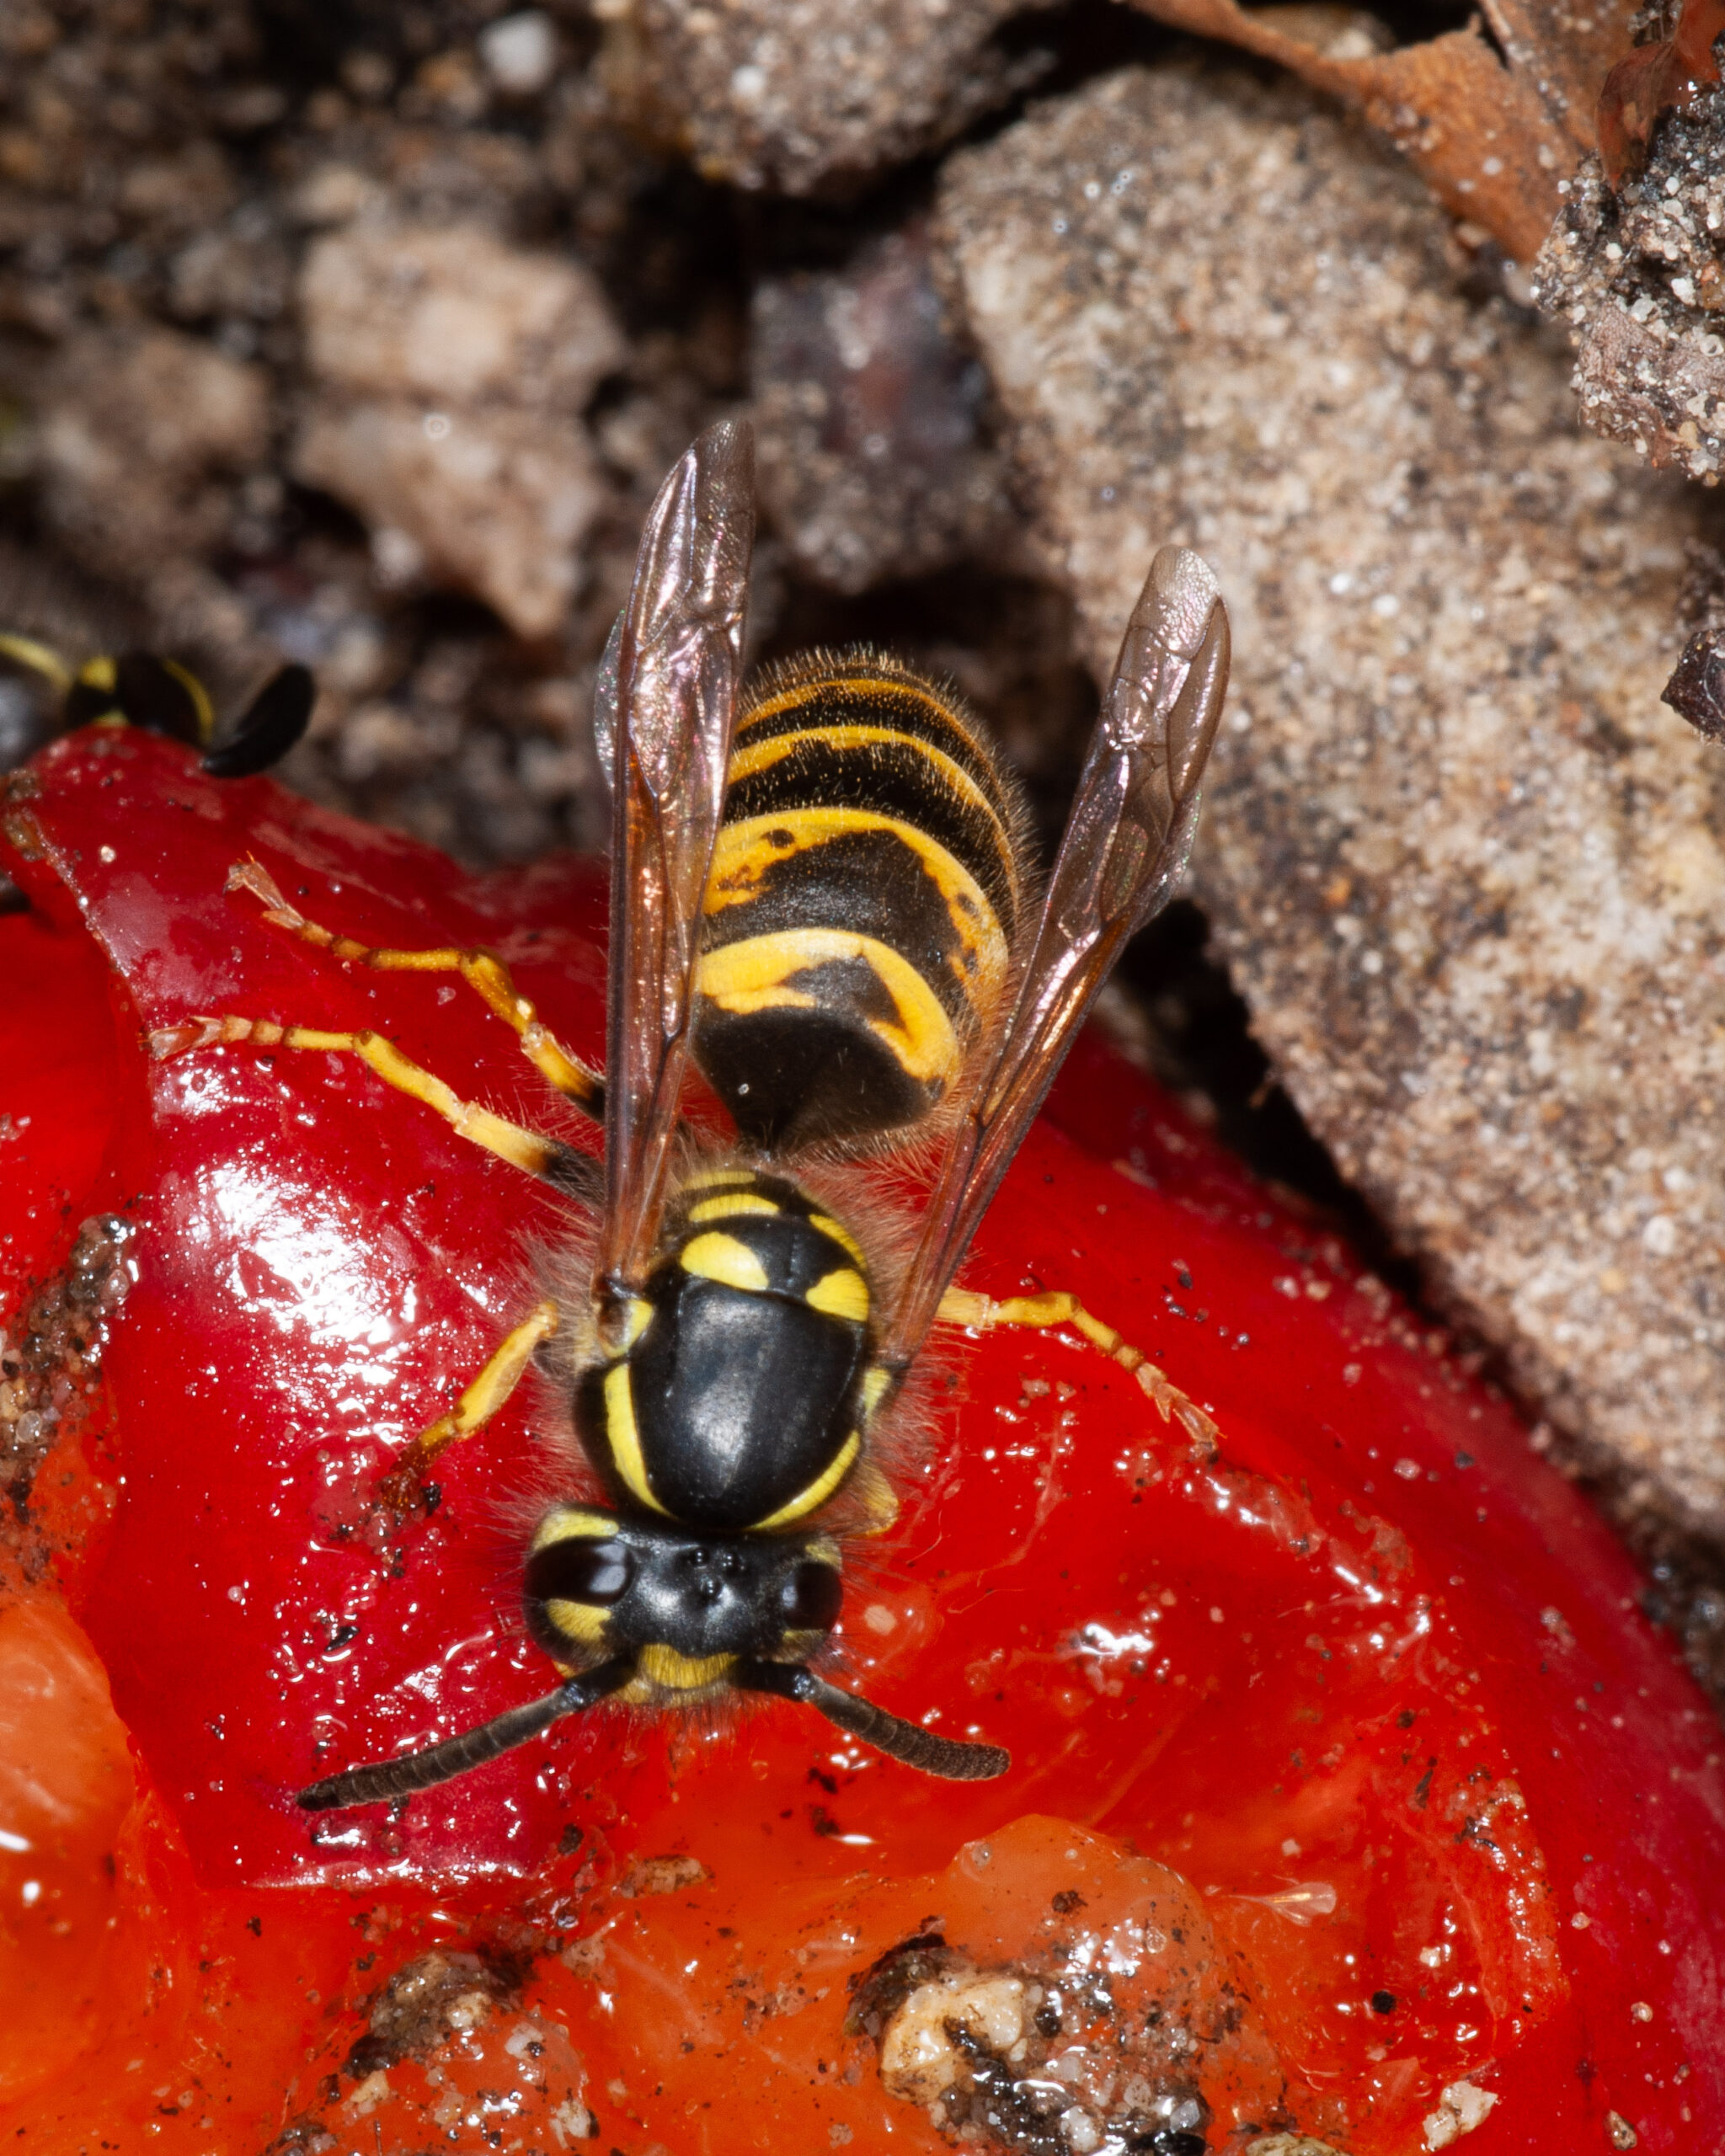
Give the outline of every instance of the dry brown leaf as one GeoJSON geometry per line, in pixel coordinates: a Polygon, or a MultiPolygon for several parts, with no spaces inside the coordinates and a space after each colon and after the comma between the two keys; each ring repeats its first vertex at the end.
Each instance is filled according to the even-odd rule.
{"type": "Polygon", "coordinates": [[[1565,0],[1482,0],[1486,19],[1515,75],[1535,88],[1550,117],[1567,134],[1573,147],[1563,172],[1572,168],[1579,154],[1594,147],[1595,108],[1610,69],[1629,47],[1637,0],[1601,0],[1601,4],[1583,8],[1565,4],[1565,0]]]}
{"type": "Polygon", "coordinates": [[[1493,0],[1487,14],[1509,57],[1507,63],[1473,26],[1389,51],[1360,52],[1359,34],[1336,35],[1348,20],[1340,9],[1271,7],[1247,12],[1231,0],[1133,0],[1143,11],[1174,27],[1225,40],[1279,63],[1358,112],[1407,155],[1447,207],[1487,231],[1514,259],[1529,262],[1537,252],[1559,205],[1557,186],[1593,144],[1594,105],[1612,61],[1628,45],[1629,0],[1600,0],[1582,32],[1558,0],[1493,0]]]}
{"type": "Polygon", "coordinates": [[[1701,88],[1720,80],[1720,68],[1712,51],[1715,40],[1725,30],[1725,6],[1718,0],[1685,0],[1672,37],[1632,49],[1610,70],[1598,102],[1598,137],[1602,164],[1613,189],[1619,189],[1628,170],[1641,167],[1656,120],[1665,110],[1687,108],[1701,88]]]}

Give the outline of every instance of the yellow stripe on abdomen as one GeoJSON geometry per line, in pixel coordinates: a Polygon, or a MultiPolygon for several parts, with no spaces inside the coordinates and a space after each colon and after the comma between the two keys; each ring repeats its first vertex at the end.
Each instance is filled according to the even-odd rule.
{"type": "Polygon", "coordinates": [[[876,811],[815,807],[766,813],[724,825],[719,833],[702,908],[708,916],[755,901],[770,873],[793,857],[860,833],[889,835],[913,856],[944,905],[959,950],[948,962],[972,1001],[991,1005],[1006,976],[1010,953],[997,915],[979,883],[944,845],[912,825],[876,811]]]}
{"type": "Polygon", "coordinates": [[[904,696],[920,707],[941,724],[952,728],[957,723],[949,705],[927,684],[909,672],[878,675],[831,672],[816,664],[809,673],[799,675],[781,691],[753,704],[738,722],[737,734],[784,712],[809,703],[820,696],[837,691],[849,701],[873,696],[889,702],[904,696]]]}
{"type": "Polygon", "coordinates": [[[959,1076],[964,1059],[962,1046],[946,1009],[919,973],[900,954],[874,938],[831,927],[782,931],[727,945],[702,955],[697,973],[697,991],[721,1011],[739,1016],[773,1009],[821,1009],[818,997],[790,984],[795,977],[830,962],[861,960],[868,965],[895,1006],[896,1022],[870,1017],[865,1022],[914,1080],[951,1085],[959,1076]]]}
{"type": "Polygon", "coordinates": [[[969,772],[939,747],[920,736],[886,725],[829,723],[782,734],[734,749],[728,770],[728,786],[733,788],[806,750],[820,750],[836,755],[884,747],[904,750],[924,760],[957,802],[987,830],[1009,891],[1017,887],[1017,867],[1007,832],[995,806],[969,772]]]}

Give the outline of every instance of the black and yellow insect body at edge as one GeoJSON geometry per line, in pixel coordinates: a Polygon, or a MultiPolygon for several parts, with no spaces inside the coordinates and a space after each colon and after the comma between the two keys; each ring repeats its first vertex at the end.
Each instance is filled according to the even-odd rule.
{"type": "Polygon", "coordinates": [[[542,1513],[525,1556],[524,1622],[562,1674],[558,1689],[417,1751],[333,1774],[298,1793],[307,1811],[399,1800],[469,1770],[608,1698],[657,1711],[749,1692],[800,1702],[895,1761],[955,1780],[997,1776],[1010,1761],[976,1731],[948,1738],[830,1681],[815,1668],[840,1630],[847,1535],[884,1531],[898,1505],[879,1457],[894,1408],[932,1326],[1071,1325],[1131,1371],[1163,1410],[1180,1396],[1154,1367],[1065,1291],[994,1301],[951,1285],[978,1221],[1124,938],[1167,901],[1188,851],[1228,669],[1227,617],[1210,571],[1184,548],[1162,549],[1134,613],[1039,916],[1025,906],[1024,817],[994,750],[953,698],[887,658],[819,654],[740,687],[754,500],[748,430],[726,422],[700,439],[665,483],[648,519],[631,594],[601,669],[595,723],[612,770],[613,822],[606,1065],[601,1078],[551,1038],[495,953],[371,949],[304,916],[254,862],[231,871],[230,889],[264,902],[267,920],[344,963],[384,971],[457,973],[517,1033],[522,1051],[569,1102],[603,1122],[603,1162],[467,1101],[381,1036],[229,1015],[195,1017],[152,1037],[158,1055],[239,1043],[359,1055],[386,1084],[445,1117],[458,1134],[597,1213],[590,1250],[504,1339],[450,1412],[424,1430],[384,1480],[382,1502],[409,1510],[430,1461],[487,1422],[533,1359],[553,1344],[596,1497],[578,1485],[542,1513]],[[830,1160],[805,1182],[798,1150],[860,1155],[927,1122],[937,1156],[926,1207],[889,1262],[858,1231],[830,1160]],[[734,1114],[741,1152],[723,1151],[682,1123],[681,1097],[692,1060],[734,1114]]]}
{"type": "Polygon", "coordinates": [[[952,696],[881,654],[814,654],[767,674],[737,719],[724,810],[704,900],[696,1057],[746,1139],[766,1150],[825,1139],[855,1139],[916,1123],[951,1094],[1000,1002],[1023,908],[1022,813],[1017,788],[987,739],[952,696]]]}
{"type": "Polygon", "coordinates": [[[217,722],[210,694],[196,674],[174,659],[138,650],[93,657],[74,667],[58,651],[34,638],[0,632],[0,661],[8,661],[42,677],[60,696],[59,724],[67,730],[87,725],[131,727],[175,739],[202,751],[203,768],[213,776],[234,777],[255,775],[280,760],[305,734],[317,697],[310,670],[297,663],[283,666],[268,679],[217,744],[217,722]]]}
{"type": "Polygon", "coordinates": [[[216,724],[209,695],[195,675],[175,661],[141,651],[93,659],[81,666],[65,694],[61,722],[69,728],[93,723],[131,724],[178,739],[202,750],[209,748],[216,724]]]}

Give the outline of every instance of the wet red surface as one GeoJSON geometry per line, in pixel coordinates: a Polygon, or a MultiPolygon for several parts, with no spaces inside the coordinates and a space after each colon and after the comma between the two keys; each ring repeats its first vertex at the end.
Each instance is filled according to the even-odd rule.
{"type": "Polygon", "coordinates": [[[55,1575],[13,1597],[68,1660],[63,1743],[33,1706],[31,1769],[64,1816],[63,1849],[7,1817],[4,1953],[28,1954],[24,1884],[62,1897],[64,1935],[112,1941],[0,2031],[0,2123],[17,2148],[209,2149],[210,2120],[243,2152],[309,2118],[333,2148],[514,2148],[574,2146],[588,2121],[624,2153],[942,2143],[925,2114],[883,2089],[868,2042],[842,2031],[849,1982],[932,1915],[974,1960],[1017,1967],[1066,1865],[1092,1882],[1060,1953],[1098,1952],[1168,1868],[1204,1922],[1198,1997],[1226,1980],[1250,2010],[1199,2046],[1215,2150],[1292,2122],[1361,2156],[1401,2156],[1460,2079],[1498,2097],[1469,2153],[1602,2146],[1614,2113],[1652,2150],[1707,2149],[1725,2130],[1725,2015],[1710,1926],[1725,1870],[1719,1730],[1665,1639],[1637,1615],[1632,1568],[1583,1502],[1529,1447],[1525,1428],[1328,1235],[1265,1195],[1167,1099],[1097,1041],[1081,1044],[983,1229],[969,1285],[1075,1287],[1215,1417],[1218,1453],[1162,1419],[1129,1374],[1065,1333],[947,1342],[931,1383],[927,1438],[895,1463],[904,1517],[854,1562],[837,1673],[902,1715],[1012,1746],[1014,1769],[996,1784],[942,1785],[851,1746],[808,1712],[776,1703],[696,1727],[601,1712],[410,1806],[307,1819],[291,1794],[313,1774],[443,1735],[547,1688],[515,1611],[520,1520],[573,1470],[553,1444],[556,1402],[530,1393],[441,1466],[439,1510],[391,1541],[364,1502],[380,1464],[447,1405],[532,1292],[525,1239],[560,1232],[556,1205],[344,1058],[218,1049],[152,1065],[145,1033],[211,1011],[382,1031],[466,1093],[542,1124],[552,1111],[508,1033],[448,981],[356,974],[290,940],[222,886],[230,863],[255,856],[312,916],[371,942],[489,943],[578,1051],[602,1048],[602,878],[581,863],[471,882],[425,848],[322,814],[260,780],[217,784],[163,740],[84,734],[49,750],[7,806],[0,858],[37,910],[0,921],[0,1065],[13,1128],[0,1147],[0,1310],[18,1311],[92,1213],[123,1214],[136,1277],[104,1358],[103,1414],[61,1438],[38,1489],[114,1499],[111,1529],[60,1535],[55,1575]],[[432,1950],[489,1955],[477,2004],[406,2056],[353,2052],[377,1988],[432,1950]],[[129,1785],[97,1726],[131,1732],[129,1785]]]}

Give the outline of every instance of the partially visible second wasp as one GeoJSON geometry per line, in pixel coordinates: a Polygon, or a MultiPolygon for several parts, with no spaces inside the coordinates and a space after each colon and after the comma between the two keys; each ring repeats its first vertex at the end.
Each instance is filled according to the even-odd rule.
{"type": "Polygon", "coordinates": [[[25,634],[0,632],[0,657],[45,679],[61,698],[59,724],[64,731],[85,725],[132,725],[182,740],[202,751],[203,770],[217,777],[237,777],[254,775],[277,763],[304,735],[316,701],[313,677],[302,664],[285,664],[266,680],[218,744],[216,713],[208,692],[195,674],[175,660],[139,650],[94,657],[75,664],[52,646],[25,634]]]}
{"type": "Polygon", "coordinates": [[[319,1780],[298,1796],[309,1811],[399,1799],[471,1769],[601,1700],[684,1710],[740,1690],[802,1702],[887,1755],[932,1774],[971,1780],[1003,1773],[1007,1754],[904,1721],[818,1673],[842,1605],[846,1541],[889,1525],[897,1507],[884,1466],[907,1377],[932,1325],[1071,1324],[1173,1397],[1172,1386],[1067,1294],[996,1303],[949,1283],[1080,1023],[1128,937],[1166,902],[1188,855],[1228,672],[1228,617],[1209,568],[1178,547],[1160,551],[1131,618],[1039,915],[1029,902],[1017,792],[981,731],[935,686],[873,655],[815,656],[766,676],[740,705],[742,634],[754,520],[751,437],[732,422],[703,435],[667,479],[649,516],[630,595],[601,669],[597,727],[613,776],[607,1065],[601,1077],[554,1041],[491,953],[371,949],[301,915],[254,862],[232,873],[276,924],[344,961],[381,970],[459,973],[512,1027],[541,1075],[604,1128],[603,1163],[466,1101],[380,1036],[227,1016],[194,1018],[154,1038],[158,1055],[221,1043],[353,1054],[468,1138],[598,1214],[594,1247],[509,1336],[449,1413],[413,1443],[385,1481],[385,1497],[404,1509],[439,1451],[483,1424],[553,1338],[579,1440],[603,1501],[571,1493],[542,1513],[525,1550],[525,1622],[563,1675],[553,1691],[441,1742],[319,1780]],[[938,1155],[926,1205],[895,1250],[841,1158],[921,1134],[938,1155]],[[685,1125],[681,1102],[692,1059],[734,1116],[738,1142],[714,1144],[685,1125]]]}

